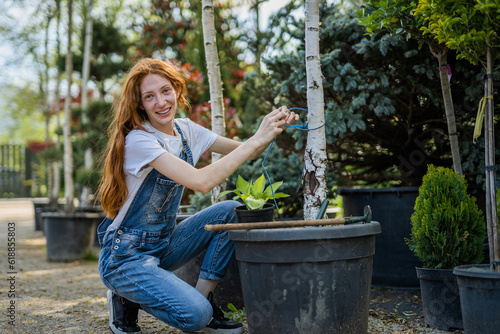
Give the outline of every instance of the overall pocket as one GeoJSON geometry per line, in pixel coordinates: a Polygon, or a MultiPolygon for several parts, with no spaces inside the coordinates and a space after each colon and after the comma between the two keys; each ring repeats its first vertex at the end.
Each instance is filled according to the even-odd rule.
{"type": "Polygon", "coordinates": [[[123,229],[119,229],[115,234],[113,239],[111,253],[113,258],[125,258],[137,255],[153,253],[162,247],[169,244],[169,233],[164,233],[134,230],[130,230],[127,232],[123,232],[123,229]]]}
{"type": "Polygon", "coordinates": [[[167,180],[162,178],[157,178],[155,184],[154,189],[151,195],[146,212],[146,218],[149,223],[157,223],[164,222],[175,216],[177,208],[174,202],[180,202],[180,196],[178,196],[179,190],[183,188],[177,183],[171,180],[167,180]],[[175,210],[169,214],[169,209],[172,207],[175,210]]]}

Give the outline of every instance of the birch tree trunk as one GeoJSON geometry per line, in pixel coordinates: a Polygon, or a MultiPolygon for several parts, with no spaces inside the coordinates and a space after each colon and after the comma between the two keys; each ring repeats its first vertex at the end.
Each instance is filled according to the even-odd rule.
{"type": "Polygon", "coordinates": [[[64,171],[65,193],[65,209],[66,213],[70,213],[74,208],[73,202],[74,200],[74,183],[72,175],[73,173],[72,145],[71,140],[71,131],[70,127],[71,123],[71,91],[73,67],[72,62],[72,52],[71,48],[72,42],[72,0],[68,0],[68,41],[66,62],[65,66],[67,85],[67,92],[65,100],[64,113],[63,141],[64,145],[64,171]]]}
{"type": "MultiPolygon", "coordinates": [[[[52,163],[53,177],[53,184],[51,189],[50,187],[48,191],[52,193],[51,197],[53,200],[52,205],[57,205],[57,200],[59,196],[59,191],[61,184],[60,173],[61,165],[61,161],[56,161],[52,163]]],[[[61,72],[58,67],[56,76],[55,99],[55,103],[57,128],[61,128],[60,113],[61,108],[60,101],[60,92],[61,72]]],[[[57,17],[56,34],[56,56],[58,60],[60,57],[60,28],[61,0],[56,0],[56,13],[57,17]]],[[[59,135],[57,135],[56,145],[59,150],[61,144],[59,135]]]]}
{"type": "MultiPolygon", "coordinates": [[[[45,122],[45,141],[48,142],[50,141],[49,130],[49,126],[51,113],[49,99],[49,73],[48,50],[49,33],[50,23],[53,17],[52,9],[48,9],[49,12],[47,16],[47,24],[45,32],[44,50],[45,52],[43,57],[44,67],[44,72],[42,76],[41,75],[42,80],[41,87],[43,99],[43,106],[45,122]]],[[[54,188],[54,180],[55,176],[52,167],[53,162],[49,160],[47,163],[47,186],[48,190],[47,195],[49,201],[49,205],[55,205],[57,202],[57,193],[54,197],[54,192],[50,191],[54,188]]]]}
{"type": "Polygon", "coordinates": [[[305,46],[307,82],[308,128],[311,129],[318,128],[308,132],[307,141],[304,158],[305,162],[304,189],[304,220],[316,219],[321,205],[326,196],[326,164],[327,162],[325,129],[323,125],[325,121],[324,112],[324,104],[323,89],[319,47],[319,0],[306,0],[305,9],[305,46]]]}
{"type": "MultiPolygon", "coordinates": [[[[225,136],[225,125],[222,83],[218,53],[216,42],[216,37],[214,13],[213,0],[202,0],[202,19],[204,43],[207,65],[207,70],[209,83],[212,126],[212,131],[221,136],[225,136]]],[[[211,196],[212,204],[216,203],[218,195],[225,188],[223,183],[212,189],[211,196]]],[[[222,155],[212,152],[212,162],[217,161],[222,155]]]]}
{"type": "MultiPolygon", "coordinates": [[[[88,99],[88,89],[87,84],[89,80],[91,57],[92,35],[92,28],[93,24],[92,13],[93,0],[89,0],[87,5],[86,22],[86,27],[84,51],[82,81],[82,96],[81,105],[83,113],[82,114],[82,124],[87,125],[89,121],[87,113],[88,99]]],[[[84,162],[84,167],[87,172],[92,169],[92,151],[90,147],[85,149],[84,162]]],[[[80,198],[80,206],[85,207],[89,201],[89,188],[84,185],[80,198]]]]}

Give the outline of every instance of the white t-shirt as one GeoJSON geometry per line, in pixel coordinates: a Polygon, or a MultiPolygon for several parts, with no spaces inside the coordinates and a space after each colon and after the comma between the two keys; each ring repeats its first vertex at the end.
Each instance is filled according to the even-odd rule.
{"type": "MultiPolygon", "coordinates": [[[[125,152],[124,167],[126,178],[126,183],[129,194],[124,204],[118,213],[113,222],[108,228],[108,230],[113,230],[117,228],[123,219],[133,200],[138,190],[146,177],[153,168],[148,164],[166,152],[168,152],[178,157],[182,150],[182,141],[180,136],[174,127],[176,136],[168,135],[156,129],[148,122],[142,124],[147,131],[137,130],[133,130],[126,136],[125,145],[125,152]],[[158,142],[161,141],[165,148],[158,142]]],[[[196,164],[202,154],[210,148],[217,138],[217,134],[199,125],[188,119],[175,119],[175,122],[181,130],[184,137],[187,141],[191,151],[194,164],[196,164]]]]}

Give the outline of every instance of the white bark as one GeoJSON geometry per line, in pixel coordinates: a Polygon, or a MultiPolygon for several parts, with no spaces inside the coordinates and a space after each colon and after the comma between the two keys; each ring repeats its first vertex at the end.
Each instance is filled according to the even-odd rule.
{"type": "Polygon", "coordinates": [[[68,0],[68,42],[66,64],[65,66],[67,86],[67,92],[65,100],[64,111],[63,143],[64,145],[64,171],[65,193],[65,198],[66,204],[65,211],[69,213],[73,210],[74,193],[73,168],[71,133],[70,127],[71,123],[71,90],[73,66],[72,65],[72,52],[71,48],[72,42],[72,0],[68,0]]]}
{"type": "MultiPolygon", "coordinates": [[[[212,131],[221,136],[225,136],[225,128],[224,109],[222,83],[218,53],[216,42],[216,36],[214,14],[213,0],[202,0],[202,19],[204,42],[204,46],[207,64],[207,69],[210,91],[210,98],[212,125],[212,131]]],[[[222,190],[224,186],[221,184],[213,189],[211,195],[213,205],[216,201],[219,194],[222,190]]],[[[217,161],[221,156],[220,154],[212,153],[212,162],[217,161]]]]}
{"type": "MultiPolygon", "coordinates": [[[[89,80],[91,58],[92,32],[93,19],[91,13],[92,12],[93,0],[89,0],[87,5],[86,22],[86,29],[85,38],[82,80],[82,95],[81,106],[83,111],[82,116],[82,120],[83,124],[88,124],[89,121],[86,109],[88,105],[88,89],[87,85],[89,80]]],[[[92,167],[92,152],[90,148],[87,148],[85,152],[84,161],[84,167],[88,172],[92,167]]],[[[81,206],[86,206],[89,201],[89,188],[84,185],[80,198],[81,206]]]]}
{"type": "MultiPolygon", "coordinates": [[[[45,141],[48,142],[50,141],[49,129],[50,117],[49,87],[49,68],[48,55],[49,53],[48,48],[49,34],[50,24],[52,17],[51,8],[49,10],[46,29],[45,34],[45,42],[44,47],[45,53],[43,57],[44,61],[44,73],[41,77],[43,81],[41,85],[42,89],[43,99],[43,105],[45,120],[45,141]]],[[[58,198],[57,193],[54,197],[54,193],[53,189],[55,184],[52,166],[52,162],[48,160],[47,165],[47,187],[48,189],[47,196],[51,205],[56,203],[58,198]]]]}
{"type": "Polygon", "coordinates": [[[324,112],[324,100],[319,48],[319,0],[306,0],[305,11],[305,33],[307,85],[308,127],[310,129],[319,128],[308,132],[307,142],[305,152],[304,199],[304,220],[316,219],[321,205],[326,196],[326,165],[327,161],[326,150],[325,128],[323,125],[325,121],[324,112]]]}
{"type": "MultiPolygon", "coordinates": [[[[56,205],[59,197],[59,192],[61,185],[60,171],[61,169],[61,161],[56,161],[52,163],[53,173],[53,183],[51,188],[48,188],[53,200],[54,201],[50,203],[56,205]]],[[[58,67],[56,77],[55,98],[56,114],[57,128],[61,128],[60,115],[61,106],[60,101],[60,92],[61,72],[58,67]]],[[[57,48],[56,47],[57,59],[61,58],[60,57],[60,33],[59,35],[60,25],[61,8],[60,4],[61,0],[56,0],[57,26],[56,32],[57,48]]],[[[57,135],[57,139],[56,144],[57,148],[60,149],[60,135],[57,135]]]]}

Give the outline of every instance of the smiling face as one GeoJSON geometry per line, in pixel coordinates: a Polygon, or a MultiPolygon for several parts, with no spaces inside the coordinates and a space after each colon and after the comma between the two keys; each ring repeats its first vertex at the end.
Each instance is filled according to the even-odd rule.
{"type": "Polygon", "coordinates": [[[147,74],[144,78],[140,86],[141,102],[142,108],[146,113],[151,125],[158,130],[170,135],[174,135],[174,120],[177,108],[177,95],[170,81],[166,78],[160,75],[154,74],[147,74]]]}

